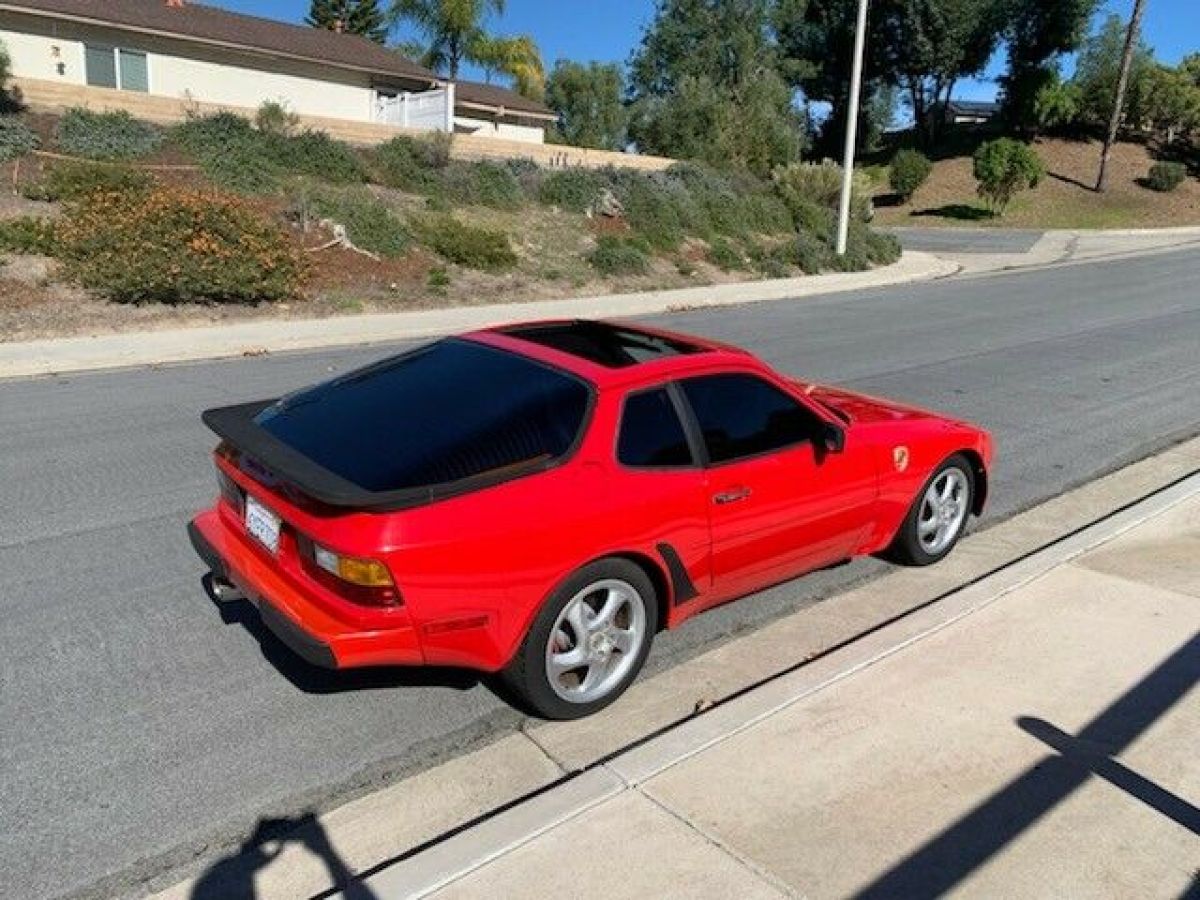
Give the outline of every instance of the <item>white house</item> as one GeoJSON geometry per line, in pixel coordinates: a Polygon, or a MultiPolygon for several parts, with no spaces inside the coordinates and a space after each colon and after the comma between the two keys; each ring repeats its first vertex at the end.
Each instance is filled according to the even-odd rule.
{"type": "Polygon", "coordinates": [[[554,115],[546,106],[501,87],[465,81],[450,84],[430,71],[365,38],[239,14],[185,0],[0,0],[0,38],[10,55],[15,85],[40,106],[120,100],[123,107],[168,119],[186,104],[251,111],[267,100],[279,101],[304,118],[459,132],[541,144],[554,115]]]}

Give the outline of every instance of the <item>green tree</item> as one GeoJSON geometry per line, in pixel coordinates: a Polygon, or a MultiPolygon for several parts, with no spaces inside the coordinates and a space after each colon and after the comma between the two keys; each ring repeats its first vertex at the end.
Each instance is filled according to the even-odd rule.
{"type": "Polygon", "coordinates": [[[878,7],[882,32],[882,77],[901,88],[908,95],[919,139],[928,146],[935,144],[939,136],[944,105],[949,101],[958,80],[980,74],[997,46],[1003,22],[1003,0],[884,0],[878,7]]]}
{"type": "MultiPolygon", "coordinates": [[[[1108,121],[1111,114],[1119,76],[1126,34],[1126,25],[1119,15],[1113,14],[1108,17],[1097,31],[1086,40],[1080,52],[1073,81],[1078,87],[1080,95],[1080,119],[1093,127],[1103,127],[1108,121]]],[[[1125,122],[1137,122],[1142,120],[1148,84],[1146,77],[1153,64],[1152,50],[1140,40],[1134,51],[1128,82],[1125,122]]]]}
{"type": "Polygon", "coordinates": [[[1000,80],[1001,94],[1005,117],[1010,124],[1022,131],[1029,131],[1039,124],[1036,106],[1039,93],[1058,82],[1058,60],[1062,55],[1076,51],[1087,34],[1087,28],[1099,0],[1003,0],[1004,24],[1002,34],[1006,49],[1007,70],[1000,80]]]}
{"type": "Polygon", "coordinates": [[[746,168],[764,176],[775,166],[797,158],[805,138],[804,118],[796,108],[792,90],[779,73],[781,62],[769,26],[767,0],[659,0],[656,13],[630,63],[631,137],[643,151],[746,168]]]}
{"type": "Polygon", "coordinates": [[[1144,74],[1144,94],[1141,103],[1142,124],[1147,125],[1168,144],[1174,143],[1177,134],[1190,132],[1200,125],[1200,89],[1186,70],[1182,68],[1174,68],[1154,63],[1144,74]]]}
{"type": "Polygon", "coordinates": [[[619,65],[594,62],[586,64],[559,59],[547,80],[546,102],[558,114],[560,133],[565,142],[577,146],[613,150],[621,149],[625,146],[628,114],[622,102],[624,82],[619,65]]]}
{"type": "Polygon", "coordinates": [[[1034,98],[1030,131],[1037,132],[1047,128],[1061,128],[1071,125],[1077,121],[1080,112],[1081,94],[1077,84],[1070,82],[1063,82],[1055,71],[1049,82],[1040,88],[1034,98]]]}
{"type": "Polygon", "coordinates": [[[310,11],[305,21],[313,27],[361,35],[382,44],[386,39],[389,30],[384,12],[379,8],[378,0],[312,0],[310,11]]]}
{"type": "MultiPolygon", "coordinates": [[[[840,153],[845,129],[856,22],[856,3],[841,0],[774,0],[771,12],[771,21],[781,57],[780,73],[810,100],[830,103],[831,110],[821,126],[818,144],[819,153],[830,156],[840,153]]],[[[859,108],[859,132],[866,147],[890,124],[891,112],[886,103],[895,103],[894,88],[882,77],[884,37],[878,5],[874,4],[869,11],[863,74],[863,96],[873,98],[859,108]],[[884,100],[884,104],[873,103],[876,98],[884,100]]]]}
{"type": "Polygon", "coordinates": [[[1043,164],[1033,149],[1028,145],[1010,138],[1001,138],[980,145],[973,156],[973,172],[978,184],[977,191],[995,214],[1002,215],[1014,196],[1021,190],[1036,187],[1045,174],[1043,164]]]}

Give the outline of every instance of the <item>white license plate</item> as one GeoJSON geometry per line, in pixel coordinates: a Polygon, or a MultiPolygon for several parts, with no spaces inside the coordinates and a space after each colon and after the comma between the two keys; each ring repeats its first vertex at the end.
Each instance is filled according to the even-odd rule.
{"type": "Polygon", "coordinates": [[[251,496],[247,494],[245,506],[245,523],[247,531],[274,554],[278,552],[281,523],[280,518],[251,496]]]}

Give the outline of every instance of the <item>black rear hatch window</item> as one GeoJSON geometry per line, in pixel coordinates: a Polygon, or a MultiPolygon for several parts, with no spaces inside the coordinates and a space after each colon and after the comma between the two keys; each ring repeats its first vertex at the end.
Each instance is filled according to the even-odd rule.
{"type": "Polygon", "coordinates": [[[468,479],[499,480],[560,459],[575,445],[589,408],[591,391],[581,379],[522,356],[469,341],[450,338],[284,398],[260,412],[253,421],[272,436],[335,475],[369,492],[389,492],[448,484],[468,479]]]}

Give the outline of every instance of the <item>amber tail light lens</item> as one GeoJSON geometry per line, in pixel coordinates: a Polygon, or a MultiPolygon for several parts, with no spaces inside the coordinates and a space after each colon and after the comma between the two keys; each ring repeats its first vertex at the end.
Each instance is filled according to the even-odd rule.
{"type": "Polygon", "coordinates": [[[313,577],[344,598],[361,605],[384,607],[396,607],[402,605],[402,599],[386,566],[378,560],[342,555],[306,539],[301,548],[306,568],[313,577]]]}

